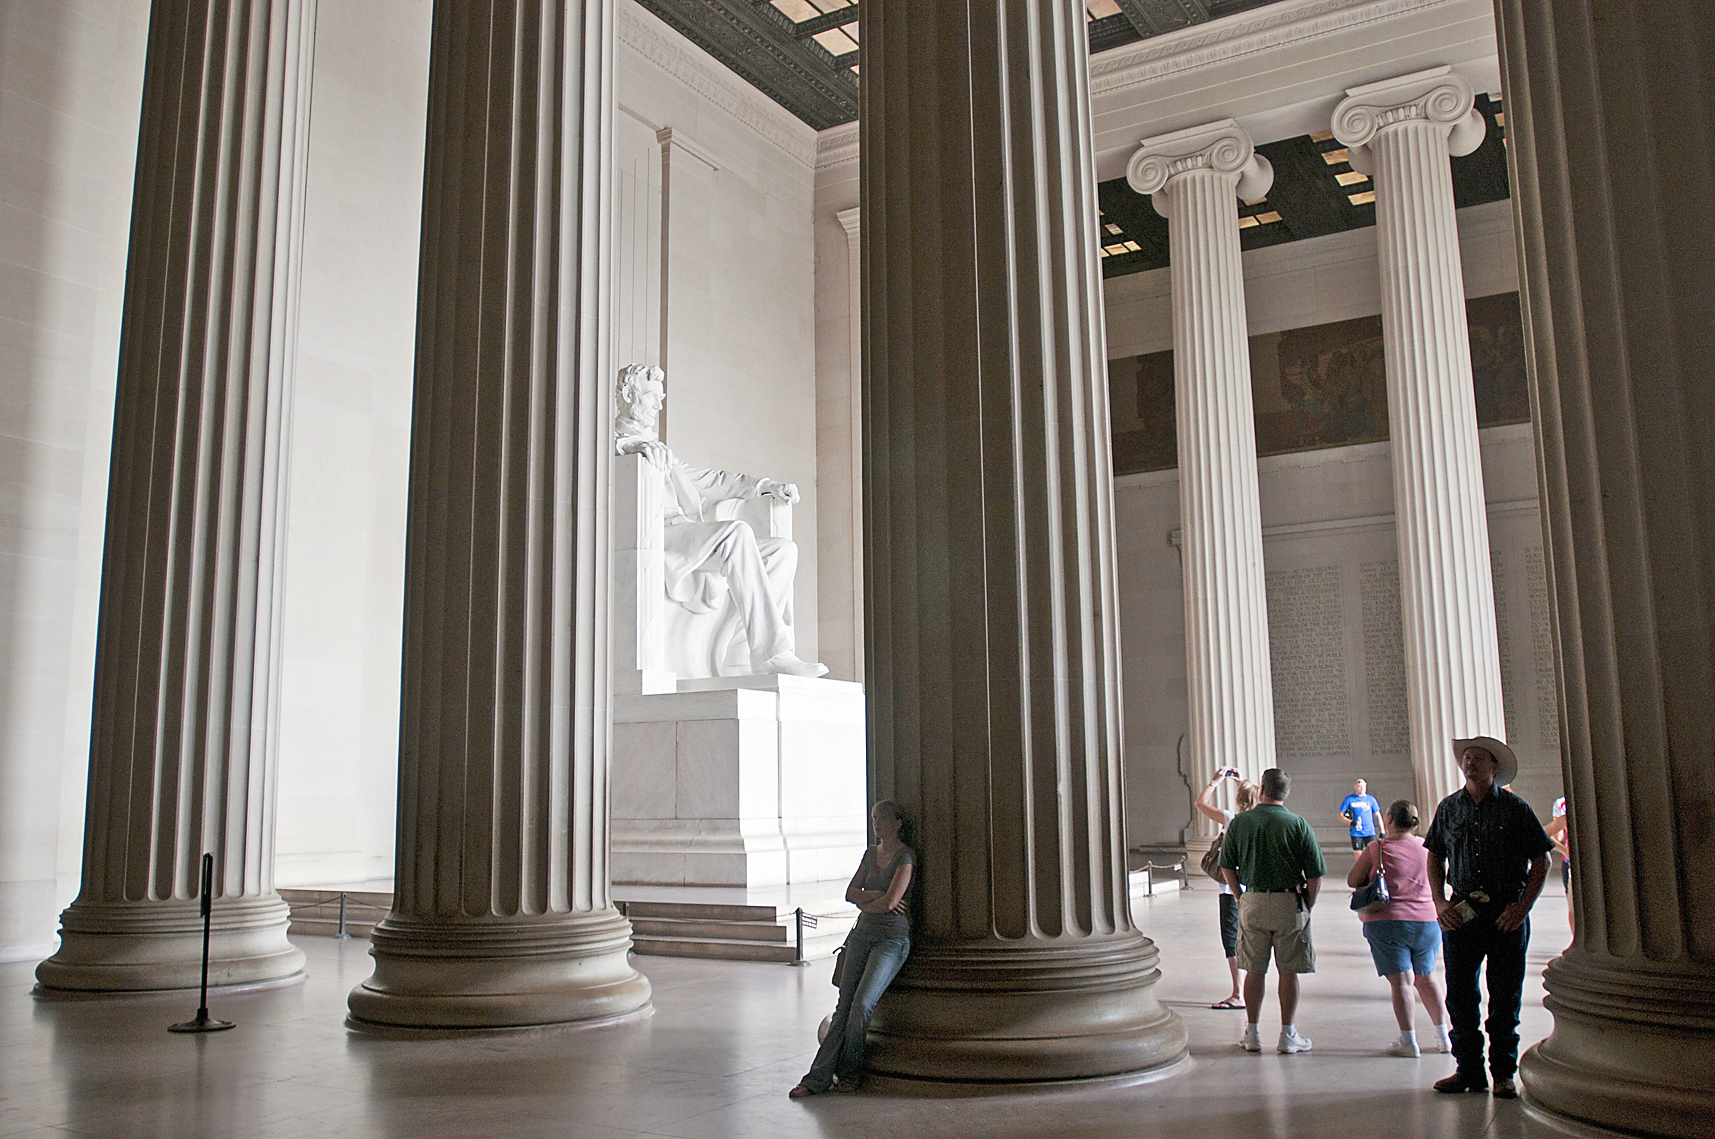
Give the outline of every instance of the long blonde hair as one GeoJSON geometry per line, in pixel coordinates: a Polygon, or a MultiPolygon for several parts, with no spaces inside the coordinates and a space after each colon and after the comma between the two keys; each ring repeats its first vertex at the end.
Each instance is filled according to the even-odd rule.
{"type": "Polygon", "coordinates": [[[1239,812],[1247,811],[1258,805],[1260,790],[1258,785],[1248,780],[1239,780],[1236,796],[1236,805],[1239,812]]]}

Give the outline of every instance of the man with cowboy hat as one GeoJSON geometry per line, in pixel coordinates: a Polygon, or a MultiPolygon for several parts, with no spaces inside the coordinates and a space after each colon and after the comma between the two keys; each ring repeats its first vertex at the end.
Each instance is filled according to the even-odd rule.
{"type": "Polygon", "coordinates": [[[1448,1010],[1456,1072],[1433,1085],[1438,1092],[1488,1091],[1477,975],[1486,962],[1489,997],[1488,1062],[1495,1097],[1514,1099],[1519,1040],[1517,1030],[1530,928],[1528,914],[1545,881],[1552,843],[1529,805],[1504,787],[1517,776],[1517,757],[1503,741],[1487,736],[1453,740],[1453,754],[1465,778],[1465,786],[1439,803],[1426,840],[1429,885],[1444,934],[1448,1010]]]}

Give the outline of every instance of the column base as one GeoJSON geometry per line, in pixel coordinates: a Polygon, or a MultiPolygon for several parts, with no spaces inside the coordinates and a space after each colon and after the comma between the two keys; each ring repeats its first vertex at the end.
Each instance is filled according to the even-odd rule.
{"type": "Polygon", "coordinates": [[[648,1007],[651,983],[628,963],[631,926],[616,910],[609,908],[585,914],[447,919],[408,918],[390,914],[371,934],[374,974],[349,994],[350,1023],[355,1027],[456,1030],[495,1029],[613,1020],[648,1007]]]}
{"type": "Polygon", "coordinates": [[[914,948],[903,971],[878,1006],[870,1029],[865,1071],[883,1079],[982,1085],[992,1088],[1122,1079],[1130,1082],[1179,1063],[1188,1056],[1189,1033],[1182,1020],[1155,999],[1159,954],[1152,941],[1135,932],[1067,941],[995,942],[914,948]]]}
{"type": "Polygon", "coordinates": [[[1604,957],[1573,949],[1547,966],[1545,1004],[1556,1017],[1552,1035],[1524,1053],[1520,1066],[1524,1095],[1533,1107],[1557,1117],[1629,1133],[1678,1137],[1715,1137],[1715,1095],[1707,1076],[1715,1069],[1715,979],[1688,963],[1672,966],[1604,957]]]}
{"type": "MultiPolygon", "coordinates": [[[[79,898],[62,913],[60,950],[37,966],[38,988],[47,991],[118,993],[197,989],[201,980],[202,924],[198,900],[122,902],[87,902],[79,898]]],[[[274,891],[261,895],[215,900],[211,919],[208,980],[211,987],[249,986],[302,976],[306,956],[288,941],[289,907],[274,891]]]]}

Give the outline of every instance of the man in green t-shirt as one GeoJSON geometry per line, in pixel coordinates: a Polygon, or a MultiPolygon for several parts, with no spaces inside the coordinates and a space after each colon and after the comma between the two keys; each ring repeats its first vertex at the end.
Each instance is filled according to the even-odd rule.
{"type": "Polygon", "coordinates": [[[1314,972],[1314,952],[1308,923],[1326,868],[1314,832],[1306,820],[1282,806],[1290,791],[1290,778],[1277,767],[1263,772],[1258,806],[1235,817],[1226,832],[1219,863],[1230,887],[1240,897],[1237,965],[1245,973],[1244,994],[1248,1020],[1242,1047],[1250,1052],[1261,1052],[1258,1023],[1271,951],[1280,976],[1278,984],[1282,1023],[1277,1049],[1281,1054],[1310,1051],[1311,1041],[1296,1031],[1294,1019],[1299,996],[1298,974],[1314,972]]]}

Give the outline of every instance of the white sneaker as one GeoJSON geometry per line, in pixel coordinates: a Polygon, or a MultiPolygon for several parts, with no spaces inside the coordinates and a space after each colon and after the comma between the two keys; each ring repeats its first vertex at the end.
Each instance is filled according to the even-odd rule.
{"type": "Polygon", "coordinates": [[[1241,1040],[1241,1046],[1245,1051],[1256,1053],[1261,1051],[1260,1037],[1258,1033],[1253,1030],[1245,1033],[1241,1040]]]}
{"type": "Polygon", "coordinates": [[[1421,1055],[1419,1045],[1414,1041],[1408,1041],[1396,1038],[1388,1047],[1386,1051],[1391,1056],[1413,1058],[1417,1058],[1421,1055]]]}
{"type": "Polygon", "coordinates": [[[1277,1052],[1287,1054],[1310,1051],[1312,1046],[1311,1040],[1295,1030],[1281,1032],[1277,1045],[1277,1052]]]}

